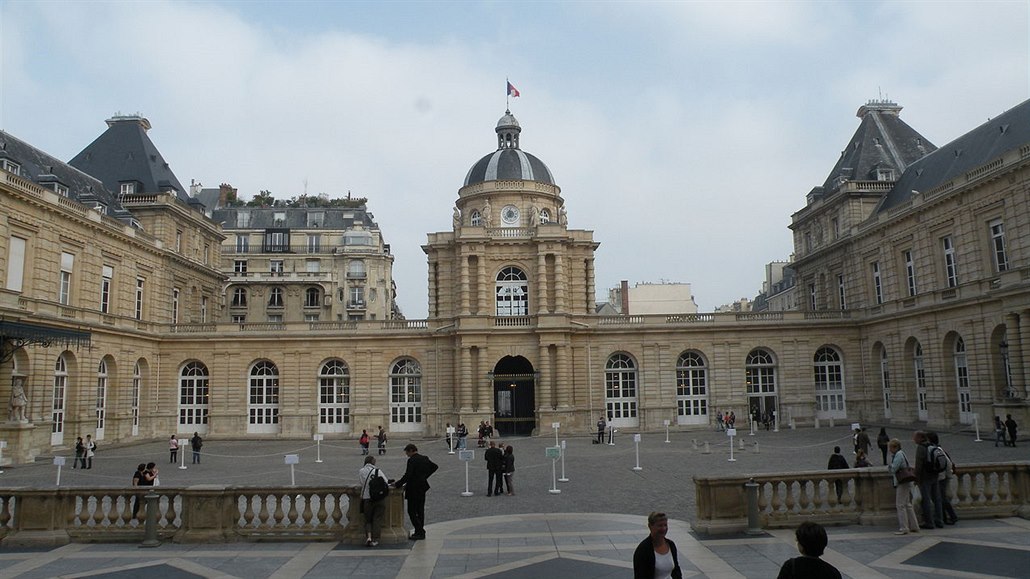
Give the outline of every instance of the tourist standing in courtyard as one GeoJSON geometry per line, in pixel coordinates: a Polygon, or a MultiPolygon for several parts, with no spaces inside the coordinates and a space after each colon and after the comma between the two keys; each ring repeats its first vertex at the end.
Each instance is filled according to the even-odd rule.
{"type": "Polygon", "coordinates": [[[919,532],[919,524],[916,517],[912,501],[912,491],[915,475],[898,439],[891,439],[887,445],[892,457],[891,465],[887,468],[891,474],[896,494],[896,511],[899,528],[894,534],[904,535],[910,532],[919,532]]]}
{"type": "Polygon", "coordinates": [[[634,579],[683,579],[682,571],[678,563],[677,549],[674,542],[666,538],[668,530],[668,519],[664,512],[652,512],[648,517],[648,523],[649,535],[639,544],[634,553],[633,558],[634,579]]]}
{"type": "Polygon", "coordinates": [[[950,484],[954,474],[954,466],[950,456],[944,448],[939,446],[939,438],[936,432],[929,432],[928,436],[930,444],[937,447],[944,455],[947,461],[946,469],[938,474],[939,494],[942,508],[943,520],[944,524],[955,525],[958,519],[957,514],[950,500],[950,484]]]}
{"type": "Polygon", "coordinates": [[[97,446],[93,440],[91,435],[87,434],[85,444],[85,459],[84,468],[91,469],[93,460],[97,446]]]}
{"type": "Polygon", "coordinates": [[[995,447],[998,447],[1000,442],[1006,446],[1008,445],[1005,432],[1005,427],[999,416],[995,415],[994,418],[995,443],[995,447]]]}
{"type": "Polygon", "coordinates": [[[369,453],[370,438],[367,432],[364,428],[361,435],[359,439],[359,445],[361,449],[361,455],[368,455],[369,453]]]}
{"type": "Polygon", "coordinates": [[[77,468],[80,463],[84,470],[86,467],[86,448],[81,436],[76,438],[75,451],[75,458],[73,464],[73,468],[77,468]]]}
{"type": "Polygon", "coordinates": [[[396,488],[404,488],[404,493],[408,503],[407,511],[414,530],[408,539],[415,540],[425,540],[425,504],[426,494],[430,487],[428,479],[439,467],[427,457],[419,454],[416,446],[410,443],[404,447],[404,451],[408,458],[404,476],[394,484],[396,488]]]}
{"type": "Polygon", "coordinates": [[[384,430],[382,426],[378,426],[378,431],[376,436],[377,440],[377,451],[379,455],[385,455],[387,447],[387,435],[384,430]]]}
{"type": "Polygon", "coordinates": [[[178,456],[179,442],[176,435],[172,434],[169,440],[170,463],[173,464],[177,461],[178,456]]]}
{"type": "Polygon", "coordinates": [[[503,490],[503,483],[502,478],[504,470],[504,460],[502,450],[496,447],[495,441],[489,441],[489,448],[485,451],[484,456],[487,465],[488,473],[488,483],[487,496],[498,495],[502,494],[503,490]]]}
{"type": "Polygon", "coordinates": [[[507,488],[507,495],[511,496],[514,495],[513,481],[513,477],[515,469],[515,459],[512,446],[509,445],[505,447],[503,458],[503,475],[505,484],[507,488]]]}
{"type": "Polygon", "coordinates": [[[885,427],[881,427],[877,439],[877,443],[882,455],[882,461],[884,465],[888,465],[888,445],[890,440],[891,440],[886,432],[885,427]]]}
{"type": "Polygon", "coordinates": [[[867,456],[871,448],[871,442],[869,436],[866,431],[866,428],[862,427],[859,431],[857,441],[856,456],[860,451],[864,451],[867,456]]]}
{"type": "Polygon", "coordinates": [[[1005,422],[1005,425],[1008,431],[1008,440],[1006,443],[1007,446],[1015,447],[1017,439],[1017,422],[1013,419],[1011,414],[1006,414],[1007,418],[1005,422]]]}
{"type": "MultiPolygon", "coordinates": [[[[829,458],[827,468],[829,470],[848,469],[849,467],[847,461],[841,453],[841,450],[839,446],[834,446],[833,453],[829,458]]],[[[844,481],[840,479],[835,479],[834,482],[838,503],[841,499],[843,491],[844,481]]]]}
{"type": "Polygon", "coordinates": [[[467,448],[467,444],[468,430],[462,421],[457,427],[458,447],[459,450],[464,450],[467,448]]]}
{"type": "Polygon", "coordinates": [[[382,524],[385,517],[386,502],[382,496],[374,501],[371,490],[374,478],[382,479],[382,484],[388,485],[388,478],[376,465],[376,458],[372,456],[365,456],[363,467],[358,470],[358,480],[362,483],[361,500],[361,511],[365,520],[366,546],[373,547],[378,546],[381,535],[382,524]]]}
{"type": "Polygon", "coordinates": [[[604,433],[606,429],[607,425],[606,417],[603,414],[599,419],[596,425],[597,427],[597,434],[596,443],[601,445],[604,441],[604,433]]]}
{"type": "Polygon", "coordinates": [[[806,521],[799,526],[795,533],[797,548],[801,556],[787,560],[782,566],[776,579],[841,579],[842,575],[834,566],[820,559],[828,543],[828,537],[824,528],[817,523],[806,521]]]}
{"type": "Polygon", "coordinates": [[[192,451],[192,464],[199,464],[201,461],[201,450],[203,443],[203,441],[198,432],[195,432],[193,436],[190,440],[190,443],[192,451]]]}
{"type": "Polygon", "coordinates": [[[940,495],[940,488],[936,472],[931,469],[928,463],[931,456],[928,435],[923,431],[916,431],[913,435],[913,440],[916,444],[915,462],[914,466],[921,499],[922,529],[943,528],[943,512],[940,495]]]}

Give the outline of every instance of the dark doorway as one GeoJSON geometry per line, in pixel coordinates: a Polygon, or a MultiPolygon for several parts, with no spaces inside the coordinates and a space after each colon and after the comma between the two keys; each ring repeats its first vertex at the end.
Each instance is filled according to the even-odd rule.
{"type": "Polygon", "coordinates": [[[529,436],[536,426],[535,407],[535,374],[531,363],[524,357],[505,356],[496,364],[493,374],[494,394],[494,426],[498,436],[529,436]]]}

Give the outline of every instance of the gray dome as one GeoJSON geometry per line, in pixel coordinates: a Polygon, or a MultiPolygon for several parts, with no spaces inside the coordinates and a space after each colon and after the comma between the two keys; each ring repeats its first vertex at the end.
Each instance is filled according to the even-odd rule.
{"type": "Polygon", "coordinates": [[[498,149],[482,158],[471,167],[464,182],[465,186],[488,181],[507,180],[521,180],[541,182],[554,185],[554,179],[548,167],[539,159],[533,155],[522,151],[519,147],[520,126],[516,118],[507,109],[498,122],[495,130],[498,137],[498,149]]]}

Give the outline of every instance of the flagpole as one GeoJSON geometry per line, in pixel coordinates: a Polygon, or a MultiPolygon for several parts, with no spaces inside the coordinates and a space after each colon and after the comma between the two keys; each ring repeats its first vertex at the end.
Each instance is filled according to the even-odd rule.
{"type": "Polygon", "coordinates": [[[510,103],[509,105],[510,97],[510,92],[508,89],[508,85],[510,84],[510,80],[506,77],[506,110],[510,110],[510,103]]]}

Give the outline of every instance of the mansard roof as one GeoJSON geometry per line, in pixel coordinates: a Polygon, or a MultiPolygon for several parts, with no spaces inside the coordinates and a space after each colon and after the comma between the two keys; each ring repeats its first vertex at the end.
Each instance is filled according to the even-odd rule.
{"type": "Polygon", "coordinates": [[[183,202],[190,203],[188,192],[184,189],[147,134],[152,125],[147,119],[136,115],[117,115],[105,121],[109,128],[71,160],[70,164],[101,180],[110,191],[120,192],[120,183],[137,181],[140,185],[135,193],[151,193],[175,191],[178,198],[183,202]]]}
{"type": "Polygon", "coordinates": [[[222,223],[223,229],[308,229],[347,230],[359,226],[370,230],[379,228],[372,215],[364,208],[316,207],[241,207],[224,207],[212,211],[212,220],[222,223]],[[321,214],[321,219],[317,221],[317,226],[308,216],[321,214]],[[283,221],[276,220],[276,214],[283,214],[283,221]],[[248,214],[244,221],[239,219],[239,214],[248,214]],[[240,226],[241,221],[248,225],[240,226]]]}
{"type": "Polygon", "coordinates": [[[845,181],[868,181],[883,180],[878,175],[879,170],[891,170],[896,179],[911,164],[936,148],[933,144],[902,120],[899,115],[902,107],[889,100],[872,100],[858,109],[857,116],[863,120],[823,184],[822,189],[816,188],[816,192],[827,195],[833,193],[845,181]]]}
{"type": "Polygon", "coordinates": [[[1008,151],[1030,143],[1030,100],[1027,100],[945,145],[912,164],[899,179],[877,208],[877,212],[886,211],[909,200],[915,191],[926,193],[960,175],[993,161],[1008,151]]]}
{"type": "Polygon", "coordinates": [[[108,215],[130,223],[132,215],[121,206],[117,198],[105,185],[102,181],[58,159],[4,131],[0,131],[0,159],[6,159],[19,166],[19,176],[48,189],[56,191],[55,182],[68,188],[67,197],[94,208],[98,204],[105,206],[108,215]]]}

